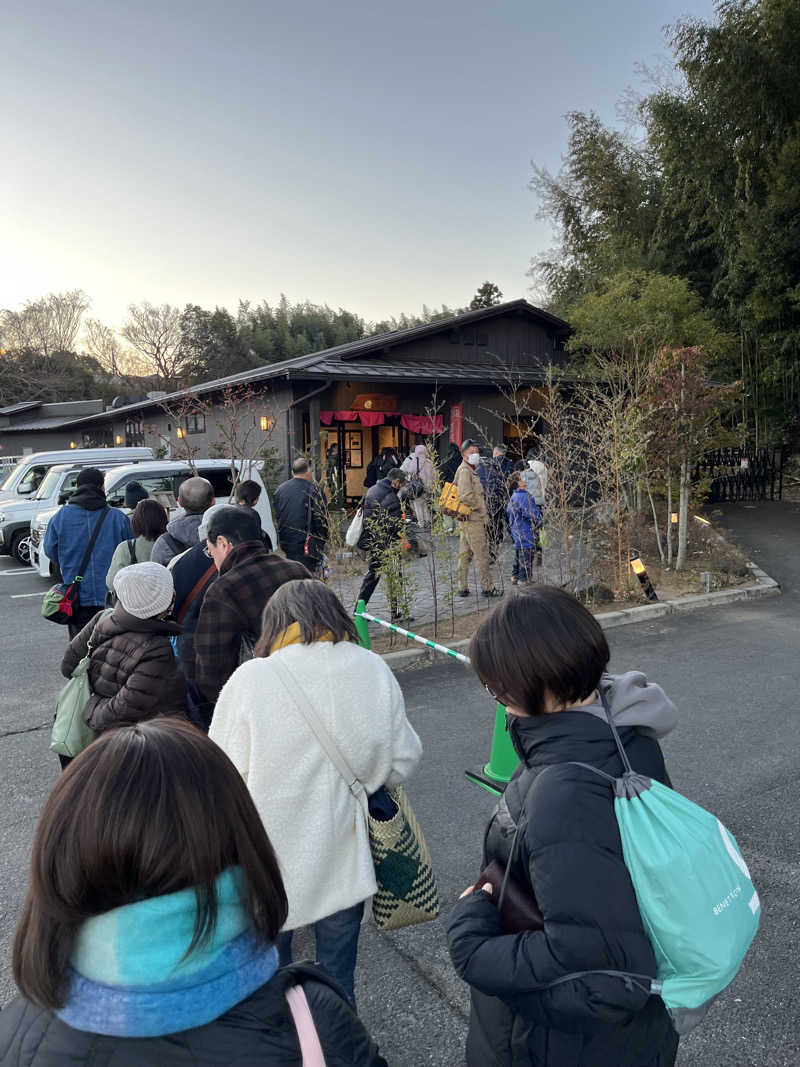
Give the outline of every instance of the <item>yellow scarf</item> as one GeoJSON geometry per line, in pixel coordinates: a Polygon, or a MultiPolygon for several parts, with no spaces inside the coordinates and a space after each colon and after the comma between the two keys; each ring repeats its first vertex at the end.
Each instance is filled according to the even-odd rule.
{"type": "MultiPolygon", "coordinates": [[[[290,645],[303,643],[301,629],[299,623],[294,622],[277,637],[270,648],[270,655],[275,652],[290,645]]],[[[334,642],[333,633],[329,630],[325,630],[314,634],[313,642],[334,642]]]]}

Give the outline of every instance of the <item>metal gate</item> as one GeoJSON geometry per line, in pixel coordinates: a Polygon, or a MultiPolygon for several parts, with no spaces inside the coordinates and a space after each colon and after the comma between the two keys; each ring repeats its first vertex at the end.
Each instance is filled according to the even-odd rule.
{"type": "Polygon", "coordinates": [[[754,449],[745,447],[721,449],[706,453],[693,472],[693,480],[710,479],[708,503],[717,503],[782,499],[784,452],[782,447],[754,449]]]}

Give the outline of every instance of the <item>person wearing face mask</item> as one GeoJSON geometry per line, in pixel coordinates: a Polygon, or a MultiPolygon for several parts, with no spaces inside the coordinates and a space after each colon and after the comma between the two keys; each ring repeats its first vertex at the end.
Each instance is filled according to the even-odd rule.
{"type": "Polygon", "coordinates": [[[490,555],[487,534],[487,526],[489,519],[485,497],[477,471],[480,461],[479,449],[475,441],[467,439],[461,447],[462,462],[455,473],[455,482],[459,503],[471,509],[468,517],[459,523],[460,538],[457,575],[458,597],[469,597],[468,576],[470,562],[474,559],[483,597],[498,597],[503,594],[494,587],[490,570],[490,555]]]}

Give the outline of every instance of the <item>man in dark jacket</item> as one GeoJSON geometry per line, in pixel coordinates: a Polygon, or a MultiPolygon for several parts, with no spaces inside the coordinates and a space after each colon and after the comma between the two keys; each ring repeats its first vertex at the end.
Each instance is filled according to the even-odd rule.
{"type": "Polygon", "coordinates": [[[273,593],[286,581],[311,578],[309,571],[302,565],[268,552],[261,539],[260,517],[251,509],[224,505],[215,513],[209,522],[206,541],[209,553],[219,573],[206,591],[195,631],[195,679],[207,701],[214,703],[222,687],[239,664],[242,654],[242,639],[253,644],[260,634],[263,610],[273,593]]]}
{"type": "MultiPolygon", "coordinates": [[[[403,528],[402,505],[397,491],[407,482],[406,474],[396,467],[389,470],[388,475],[377,482],[365,495],[363,507],[363,530],[358,547],[369,552],[369,566],[357,598],[367,604],[379,582],[382,569],[391,564],[390,556],[403,528]]],[[[390,593],[392,619],[400,618],[396,589],[390,593]]]]}
{"type": "MultiPolygon", "coordinates": [[[[656,976],[656,962],[640,916],[633,887],[622,853],[611,788],[600,777],[570,761],[585,762],[616,778],[624,769],[600,702],[553,714],[509,717],[509,734],[521,763],[507,787],[486,833],[484,862],[495,860],[508,864],[515,833],[520,827],[510,873],[521,886],[534,886],[545,929],[516,935],[503,935],[495,901],[483,890],[466,895],[455,906],[448,925],[449,950],[457,971],[472,987],[472,1009],[466,1059],[469,1067],[508,1067],[513,1063],[534,1063],[549,1067],[673,1067],[678,1041],[662,999],[649,995],[644,983],[627,983],[620,977],[592,974],[540,989],[569,974],[591,970],[614,970],[656,976]]],[[[657,738],[675,726],[677,711],[658,686],[647,685],[643,675],[633,672],[603,679],[612,716],[630,760],[638,772],[670,785],[657,738]]]]}
{"type": "Polygon", "coordinates": [[[160,536],[153,547],[151,557],[152,561],[166,566],[172,558],[198,544],[198,529],[204,512],[215,503],[214,488],[207,479],[200,477],[193,477],[185,480],[180,486],[178,493],[178,503],[184,512],[168,523],[166,532],[160,536]]]}
{"type": "Polygon", "coordinates": [[[287,558],[304,565],[313,573],[319,568],[328,534],[325,500],[319,487],[314,481],[310,465],[305,458],[299,457],[292,462],[292,478],[280,485],[274,495],[275,514],[280,546],[287,558]]]}
{"type": "Polygon", "coordinates": [[[485,494],[489,518],[488,535],[491,559],[496,560],[504,535],[505,518],[510,496],[507,479],[513,470],[513,464],[506,456],[506,445],[498,445],[493,448],[493,458],[486,466],[485,494]]]}
{"type": "Polygon", "coordinates": [[[177,656],[187,682],[187,700],[190,720],[207,732],[213,712],[213,703],[209,703],[197,687],[195,676],[195,657],[194,636],[200,612],[207,589],[218,573],[206,545],[208,526],[213,515],[226,505],[214,504],[203,515],[198,529],[199,543],[170,561],[168,568],[172,575],[175,588],[175,598],[172,617],[181,627],[181,632],[177,639],[177,656]]]}
{"type": "Polygon", "coordinates": [[[65,585],[71,583],[77,577],[87,547],[98,523],[102,523],[79,586],[79,607],[68,627],[70,639],[75,637],[104,604],[106,592],[105,579],[116,547],[122,542],[132,537],[130,521],[119,509],[108,507],[103,487],[104,477],[100,469],[88,467],[80,471],[77,478],[76,491],[70,498],[69,503],[59,510],[48,524],[44,542],[44,552],[58,567],[65,585]]]}

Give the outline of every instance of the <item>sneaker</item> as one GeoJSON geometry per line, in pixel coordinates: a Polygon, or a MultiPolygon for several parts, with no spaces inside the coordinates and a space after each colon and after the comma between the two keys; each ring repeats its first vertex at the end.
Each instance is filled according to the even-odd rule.
{"type": "Polygon", "coordinates": [[[519,584],[519,580],[516,578],[511,577],[511,584],[515,586],[519,584]]]}
{"type": "Polygon", "coordinates": [[[456,595],[463,598],[469,597],[470,593],[469,589],[465,589],[461,590],[458,590],[456,595]]]}
{"type": "Polygon", "coordinates": [[[490,590],[483,590],[482,593],[483,596],[489,598],[497,598],[502,597],[503,593],[499,590],[494,588],[490,590]]]}

